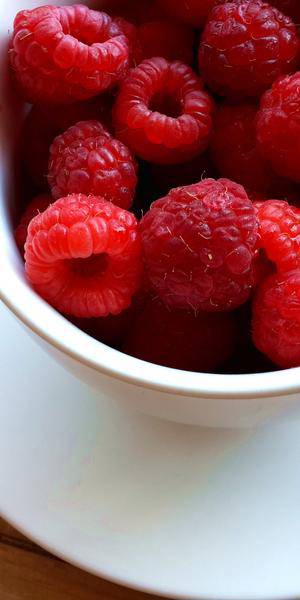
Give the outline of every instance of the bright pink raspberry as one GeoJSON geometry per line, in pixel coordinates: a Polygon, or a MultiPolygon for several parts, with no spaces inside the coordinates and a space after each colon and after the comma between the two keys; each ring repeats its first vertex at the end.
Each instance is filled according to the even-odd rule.
{"type": "Polygon", "coordinates": [[[232,310],[246,301],[255,282],[253,263],[257,238],[257,223],[253,206],[242,186],[225,179],[216,180],[206,179],[197,184],[171,190],[167,196],[153,203],[150,210],[141,221],[144,261],[147,275],[153,288],[167,306],[177,308],[211,311],[232,310]]]}
{"type": "Polygon", "coordinates": [[[129,56],[128,40],[114,20],[105,13],[92,10],[80,4],[69,6],[45,6],[19,12],[15,19],[10,56],[15,75],[26,100],[32,102],[65,103],[88,98],[96,95],[118,82],[127,73],[129,56]]]}
{"type": "Polygon", "coordinates": [[[259,0],[233,0],[215,7],[212,11],[202,35],[199,51],[199,64],[204,78],[208,85],[217,93],[228,96],[243,95],[256,97],[269,87],[279,76],[293,71],[297,63],[299,45],[295,26],[289,17],[285,16],[275,8],[259,0]]]}
{"type": "Polygon", "coordinates": [[[283,368],[296,367],[300,367],[300,269],[277,274],[270,277],[263,283],[259,290],[253,306],[253,320],[252,325],[254,342],[258,349],[269,357],[274,363],[283,368]]]}
{"type": "Polygon", "coordinates": [[[57,199],[71,193],[80,193],[90,195],[101,196],[123,208],[129,208],[134,196],[137,179],[137,166],[128,148],[118,140],[112,138],[99,121],[82,121],[71,127],[61,135],[56,138],[50,148],[48,181],[54,198],[57,199]]]}
{"type": "Polygon", "coordinates": [[[31,220],[38,214],[43,211],[48,207],[52,200],[50,194],[40,194],[33,199],[27,206],[15,230],[15,238],[17,245],[19,249],[22,254],[24,253],[24,246],[26,241],[28,226],[31,220]]]}
{"type": "Polygon", "coordinates": [[[137,63],[149,58],[158,57],[162,57],[168,60],[179,60],[187,64],[191,64],[193,59],[194,31],[189,27],[185,25],[164,19],[160,19],[142,24],[138,29],[138,37],[140,45],[140,59],[137,63]]]}
{"type": "Polygon", "coordinates": [[[280,79],[273,84],[272,88],[265,93],[261,99],[260,108],[257,118],[257,139],[262,153],[271,163],[274,169],[281,175],[288,177],[297,182],[300,182],[300,71],[288,76],[280,79]]]}
{"type": "Polygon", "coordinates": [[[205,149],[208,143],[211,126],[212,101],[210,97],[203,89],[201,80],[195,75],[191,68],[179,62],[169,62],[163,58],[158,57],[144,61],[137,67],[133,69],[122,85],[114,109],[113,117],[118,137],[135,153],[146,160],[157,163],[178,163],[188,161],[205,149]]]}
{"type": "Polygon", "coordinates": [[[182,1],[166,0],[158,0],[159,6],[171,17],[178,20],[198,28],[202,27],[205,23],[208,16],[215,3],[215,0],[186,0],[182,1]]]}
{"type": "Polygon", "coordinates": [[[137,290],[141,281],[141,245],[136,219],[132,214],[101,198],[79,194],[74,194],[57,201],[42,213],[36,216],[30,223],[25,247],[25,266],[27,278],[41,296],[61,312],[78,317],[104,317],[110,314],[118,314],[129,306],[133,295],[137,290]]]}
{"type": "Polygon", "coordinates": [[[264,202],[256,203],[256,208],[259,227],[259,245],[265,252],[270,260],[274,262],[278,270],[283,271],[292,270],[296,268],[300,268],[300,209],[293,206],[284,201],[276,200],[269,200],[264,202]]]}
{"type": "Polygon", "coordinates": [[[113,101],[111,94],[106,93],[86,101],[60,106],[34,105],[29,112],[24,122],[22,133],[22,155],[28,174],[37,187],[42,190],[47,187],[47,178],[50,146],[56,137],[73,125],[82,120],[93,119],[99,120],[105,127],[111,130],[110,108],[113,101]]]}
{"type": "Polygon", "coordinates": [[[158,300],[150,299],[144,308],[133,323],[129,330],[123,346],[123,351],[142,360],[177,369],[204,372],[213,370],[231,356],[234,350],[237,337],[237,333],[233,314],[229,313],[217,314],[197,313],[180,310],[169,310],[158,300]]]}

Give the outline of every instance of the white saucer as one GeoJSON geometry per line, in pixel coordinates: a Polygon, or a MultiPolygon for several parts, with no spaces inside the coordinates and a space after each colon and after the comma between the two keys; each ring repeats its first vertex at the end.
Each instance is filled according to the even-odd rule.
{"type": "Polygon", "coordinates": [[[188,598],[232,599],[243,600],[290,598],[300,596],[300,414],[290,414],[266,428],[255,431],[204,430],[162,422],[125,411],[93,393],[58,366],[35,345],[14,318],[1,306],[0,313],[0,510],[3,516],[28,535],[53,552],[87,570],[123,584],[160,594],[188,598]]]}

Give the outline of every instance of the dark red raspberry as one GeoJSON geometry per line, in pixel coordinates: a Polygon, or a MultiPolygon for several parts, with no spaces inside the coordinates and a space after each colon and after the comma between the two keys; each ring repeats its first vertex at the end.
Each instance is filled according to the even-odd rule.
{"type": "Polygon", "coordinates": [[[296,67],[298,54],[298,40],[295,26],[289,18],[270,5],[259,0],[234,0],[214,8],[203,32],[199,52],[199,63],[205,80],[212,89],[222,95],[234,96],[235,95],[258,96],[272,84],[279,76],[293,71],[296,67]]]}
{"type": "Polygon", "coordinates": [[[56,138],[50,148],[48,181],[54,198],[58,199],[71,193],[80,193],[90,195],[101,196],[119,206],[123,208],[129,208],[133,200],[137,179],[137,166],[129,150],[120,141],[113,138],[109,134],[98,121],[82,121],[71,127],[61,135],[56,138]]]}
{"type": "Polygon", "coordinates": [[[180,310],[168,310],[158,299],[150,300],[132,325],[123,346],[123,351],[142,360],[177,369],[192,371],[211,371],[231,356],[234,350],[237,337],[237,333],[233,314],[228,313],[218,314],[196,313],[180,310]]]}
{"type": "Polygon", "coordinates": [[[300,23],[300,5],[299,0],[271,0],[271,2],[270,3],[284,14],[288,16],[293,20],[295,24],[299,25],[300,23]]]}
{"type": "Polygon", "coordinates": [[[27,278],[41,296],[61,312],[79,317],[103,317],[109,314],[118,314],[130,305],[132,296],[137,290],[141,281],[141,247],[136,218],[132,214],[99,197],[86,196],[73,194],[57,201],[31,221],[25,246],[25,266],[27,278]]]}
{"type": "Polygon", "coordinates": [[[47,178],[50,146],[55,138],[71,126],[82,120],[91,119],[100,120],[103,125],[108,129],[112,128],[110,117],[110,108],[113,100],[111,94],[108,93],[82,102],[77,102],[66,106],[64,105],[58,106],[34,105],[29,112],[24,122],[22,133],[22,155],[28,174],[39,189],[44,190],[47,186],[47,178]]]}
{"type": "Polygon", "coordinates": [[[118,137],[139,156],[151,162],[160,163],[178,163],[188,161],[205,149],[208,143],[211,126],[212,101],[210,97],[203,89],[201,80],[195,75],[191,68],[180,62],[169,62],[163,58],[156,57],[142,62],[139,66],[133,69],[122,85],[114,109],[114,121],[118,137]]]}
{"type": "Polygon", "coordinates": [[[261,152],[271,163],[273,167],[279,174],[290,178],[297,182],[300,182],[300,71],[294,74],[280,79],[273,84],[272,88],[265,93],[262,98],[257,118],[257,137],[261,152]]]}
{"type": "Polygon", "coordinates": [[[198,310],[217,311],[233,309],[246,301],[255,282],[253,263],[257,238],[257,223],[253,206],[242,187],[226,179],[215,180],[207,179],[197,184],[171,190],[166,197],[154,202],[150,210],[142,219],[141,226],[145,267],[150,282],[156,292],[169,307],[198,310]]]}
{"type": "Polygon", "coordinates": [[[27,206],[15,230],[15,238],[17,245],[19,249],[22,254],[24,253],[24,246],[26,241],[27,233],[28,226],[31,220],[38,214],[43,211],[48,207],[52,200],[51,196],[48,194],[40,194],[33,199],[27,206]]]}
{"type": "Polygon", "coordinates": [[[138,29],[138,35],[140,46],[140,60],[135,62],[137,64],[143,60],[154,57],[162,57],[168,60],[179,60],[187,64],[191,64],[193,59],[194,31],[188,26],[164,19],[143,23],[138,29]]]}
{"type": "Polygon", "coordinates": [[[177,19],[198,28],[203,26],[211,10],[215,3],[215,0],[183,0],[185,1],[177,0],[157,0],[160,7],[174,19],[177,19]]]}
{"type": "Polygon", "coordinates": [[[160,18],[165,15],[163,11],[153,0],[104,0],[106,1],[101,0],[101,8],[110,14],[119,16],[137,25],[160,18]]]}
{"type": "Polygon", "coordinates": [[[300,268],[300,209],[290,205],[287,202],[278,200],[269,200],[264,202],[256,203],[256,208],[259,225],[259,243],[267,255],[269,259],[273,261],[279,270],[284,271],[300,268]]]}
{"type": "Polygon", "coordinates": [[[266,280],[262,285],[258,292],[253,308],[253,320],[252,324],[253,332],[253,340],[258,349],[265,354],[276,364],[283,368],[296,367],[300,367],[300,269],[274,275],[266,280]]]}
{"type": "Polygon", "coordinates": [[[30,10],[19,12],[15,19],[10,58],[17,80],[27,101],[36,102],[65,103],[92,97],[116,83],[124,76],[128,68],[129,53],[128,40],[114,20],[105,13],[91,10],[85,6],[79,4],[71,6],[44,6],[30,10]]]}

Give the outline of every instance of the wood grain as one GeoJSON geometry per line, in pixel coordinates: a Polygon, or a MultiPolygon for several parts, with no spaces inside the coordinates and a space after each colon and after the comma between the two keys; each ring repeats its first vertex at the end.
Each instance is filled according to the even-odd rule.
{"type": "Polygon", "coordinates": [[[0,518],[0,600],[7,600],[148,600],[153,600],[158,597],[138,592],[121,587],[86,573],[56,558],[28,540],[0,518]]]}

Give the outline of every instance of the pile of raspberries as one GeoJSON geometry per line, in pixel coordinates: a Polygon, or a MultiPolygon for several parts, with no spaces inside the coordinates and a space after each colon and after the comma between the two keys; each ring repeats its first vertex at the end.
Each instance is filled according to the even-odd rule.
{"type": "Polygon", "coordinates": [[[9,58],[14,85],[28,108],[21,135],[22,181],[15,239],[25,262],[26,277],[37,293],[80,328],[96,339],[140,359],[183,370],[229,373],[255,372],[300,366],[300,61],[297,25],[300,21],[299,0],[271,0],[271,5],[260,0],[134,0],[108,2],[107,13],[84,5],[44,6],[16,14],[9,47],[9,58]]]}

